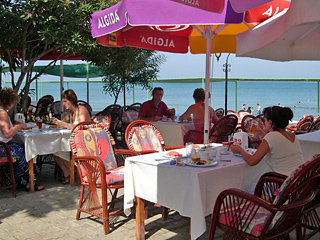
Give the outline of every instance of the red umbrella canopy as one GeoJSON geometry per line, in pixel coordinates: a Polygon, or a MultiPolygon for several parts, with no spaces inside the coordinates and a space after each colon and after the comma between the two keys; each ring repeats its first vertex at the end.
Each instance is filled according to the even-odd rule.
{"type": "Polygon", "coordinates": [[[260,23],[277,14],[290,7],[291,2],[284,0],[275,0],[257,7],[253,9],[248,10],[245,15],[245,22],[250,23],[260,23]]]}

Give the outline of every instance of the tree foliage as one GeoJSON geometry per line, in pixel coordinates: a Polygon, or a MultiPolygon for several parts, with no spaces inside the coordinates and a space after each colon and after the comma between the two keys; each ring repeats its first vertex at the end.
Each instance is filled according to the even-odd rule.
{"type": "Polygon", "coordinates": [[[109,61],[105,61],[104,63],[100,65],[101,68],[104,73],[103,81],[105,82],[104,88],[105,92],[107,92],[111,95],[115,97],[114,103],[116,103],[120,92],[127,90],[131,88],[135,85],[139,85],[145,88],[149,88],[150,80],[156,79],[159,71],[159,67],[165,59],[162,55],[156,54],[156,52],[144,49],[126,47],[122,48],[115,48],[116,53],[109,61]]]}
{"type": "Polygon", "coordinates": [[[94,12],[99,11],[115,4],[116,1],[90,0],[16,0],[2,0],[0,7],[0,49],[1,59],[9,65],[12,87],[16,92],[20,91],[27,97],[31,83],[59,60],[64,59],[68,56],[78,54],[82,59],[103,67],[106,77],[105,91],[117,97],[121,88],[127,81],[129,84],[141,84],[146,87],[145,81],[155,78],[158,71],[160,56],[155,56],[155,52],[146,50],[127,48],[121,49],[104,47],[98,44],[96,40],[92,38],[90,29],[89,20],[90,15],[94,12]],[[33,74],[33,67],[36,62],[49,55],[52,58],[44,69],[37,74],[33,74]],[[15,80],[14,70],[18,67],[22,68],[19,77],[15,80]],[[25,85],[22,84],[24,79],[25,85]]]}

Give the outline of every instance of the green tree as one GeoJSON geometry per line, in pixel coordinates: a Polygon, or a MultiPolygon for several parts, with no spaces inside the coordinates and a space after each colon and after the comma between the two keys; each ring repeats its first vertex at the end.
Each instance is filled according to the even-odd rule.
{"type": "Polygon", "coordinates": [[[157,75],[159,71],[160,64],[161,64],[165,61],[165,57],[159,54],[155,51],[148,50],[144,49],[127,47],[121,48],[113,48],[112,53],[113,55],[108,60],[100,62],[95,60],[93,57],[91,60],[92,62],[99,66],[104,73],[103,82],[104,80],[104,91],[114,97],[114,104],[116,104],[118,100],[119,93],[124,92],[131,88],[135,85],[139,85],[146,89],[150,87],[150,81],[157,79],[157,75]]]}
{"type": "Polygon", "coordinates": [[[81,54],[82,50],[93,48],[98,46],[97,42],[91,38],[89,23],[89,17],[93,12],[101,10],[109,6],[110,1],[93,0],[81,1],[51,0],[2,0],[0,7],[0,49],[1,59],[8,64],[10,71],[12,87],[16,92],[21,91],[27,97],[31,83],[59,60],[64,59],[67,55],[81,54]],[[33,67],[36,62],[48,54],[52,54],[54,56],[45,69],[33,76],[33,67]],[[18,67],[22,68],[20,74],[16,80],[15,78],[14,71],[18,67]],[[25,85],[22,84],[25,79],[25,85]]]}
{"type": "Polygon", "coordinates": [[[8,64],[10,71],[12,87],[16,92],[20,92],[26,99],[30,89],[30,84],[41,75],[55,65],[58,60],[64,59],[68,56],[78,54],[84,60],[102,67],[105,73],[105,91],[111,95],[116,97],[115,103],[120,92],[134,84],[140,84],[146,88],[148,80],[155,79],[160,65],[164,59],[162,56],[157,56],[154,51],[130,48],[109,48],[101,46],[91,35],[89,20],[90,15],[94,12],[99,11],[115,4],[116,1],[88,0],[84,1],[80,0],[2,0],[0,7],[0,49],[1,59],[8,64]],[[36,74],[33,74],[34,63],[51,54],[52,59],[43,70],[36,74]],[[14,70],[19,67],[21,70],[20,75],[15,80],[14,70]],[[23,79],[25,83],[23,86],[23,79]]]}

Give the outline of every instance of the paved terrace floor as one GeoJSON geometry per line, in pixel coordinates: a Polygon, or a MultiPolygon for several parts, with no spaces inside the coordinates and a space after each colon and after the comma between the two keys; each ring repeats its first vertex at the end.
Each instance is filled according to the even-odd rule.
{"type": "MultiPolygon", "coordinates": [[[[80,221],[75,219],[78,202],[80,194],[80,186],[62,185],[59,181],[54,179],[54,167],[49,165],[44,165],[41,175],[38,178],[40,183],[47,187],[43,191],[32,193],[19,189],[17,193],[17,197],[13,199],[11,191],[0,191],[0,222],[0,240],[13,240],[17,239],[22,240],[33,240],[60,239],[69,240],[78,239],[95,240],[106,239],[110,240],[131,239],[135,239],[135,218],[133,213],[128,218],[124,214],[111,218],[111,232],[107,235],[104,234],[102,223],[89,219],[88,215],[82,213],[80,221]]],[[[152,207],[149,211],[149,218],[145,221],[146,235],[146,239],[159,240],[169,239],[173,240],[188,239],[189,223],[189,219],[181,216],[176,211],[170,211],[168,219],[164,221],[161,218],[161,208],[152,207]]],[[[208,239],[208,231],[199,238],[199,240],[208,239]]],[[[222,233],[218,231],[215,238],[218,240],[222,239],[222,233]]],[[[210,217],[207,217],[207,229],[209,229],[210,223],[210,217]]],[[[319,233],[311,239],[313,240],[320,239],[319,233]]]]}

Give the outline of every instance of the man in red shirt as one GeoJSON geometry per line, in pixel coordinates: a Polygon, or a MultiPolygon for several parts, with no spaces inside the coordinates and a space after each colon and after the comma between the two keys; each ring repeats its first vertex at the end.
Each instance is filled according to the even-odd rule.
{"type": "Polygon", "coordinates": [[[166,119],[166,120],[172,116],[173,115],[175,115],[175,109],[169,109],[166,104],[162,101],[163,93],[163,89],[159,87],[153,88],[152,95],[153,96],[152,100],[147,101],[142,104],[139,114],[139,119],[150,121],[157,121],[162,119],[166,119]]]}

